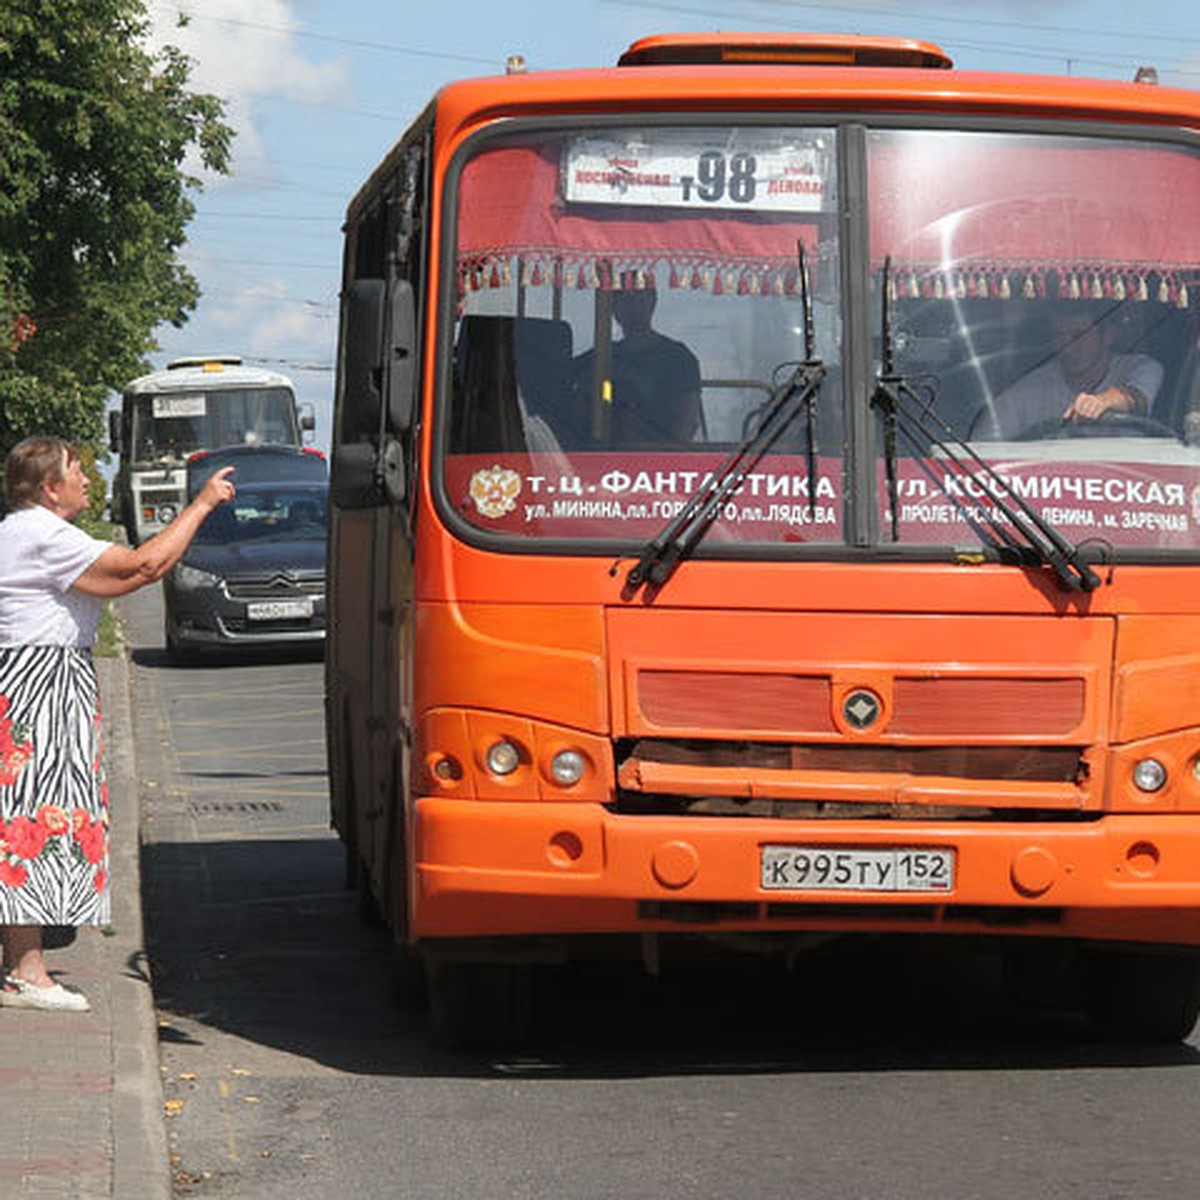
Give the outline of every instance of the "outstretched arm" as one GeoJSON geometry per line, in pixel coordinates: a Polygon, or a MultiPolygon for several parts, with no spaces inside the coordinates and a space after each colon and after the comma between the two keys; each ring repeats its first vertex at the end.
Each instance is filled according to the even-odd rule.
{"type": "Polygon", "coordinates": [[[72,587],[89,596],[108,598],[123,596],[162,578],[181,558],[204,520],[213,509],[233,498],[236,489],[228,477],[235,468],[228,467],[212,474],[195,498],[166,528],[136,548],[113,545],[76,579],[72,587]]]}

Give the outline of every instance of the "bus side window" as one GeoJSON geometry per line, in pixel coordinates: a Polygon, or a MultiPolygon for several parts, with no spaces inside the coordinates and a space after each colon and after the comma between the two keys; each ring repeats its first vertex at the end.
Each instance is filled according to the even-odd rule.
{"type": "Polygon", "coordinates": [[[451,441],[451,452],[464,453],[499,452],[519,447],[522,441],[522,429],[517,405],[511,317],[469,315],[461,319],[454,355],[454,410],[451,441]]]}
{"type": "Polygon", "coordinates": [[[1164,369],[1163,382],[1152,405],[1150,414],[1153,419],[1170,428],[1180,437],[1193,444],[1200,435],[1200,414],[1200,395],[1200,346],[1198,342],[1200,335],[1196,316],[1189,310],[1165,308],[1147,323],[1140,350],[1159,361],[1164,369]]]}
{"type": "Polygon", "coordinates": [[[524,451],[528,448],[529,423],[536,418],[563,444],[575,444],[582,433],[572,433],[574,396],[571,386],[572,334],[565,320],[473,315],[461,319],[454,357],[454,402],[451,437],[452,452],[477,453],[524,451]]]}
{"type": "Polygon", "coordinates": [[[524,416],[543,422],[559,446],[569,450],[588,446],[590,435],[589,423],[574,380],[573,357],[573,336],[571,326],[564,320],[525,317],[514,320],[514,343],[519,390],[524,416]]]}

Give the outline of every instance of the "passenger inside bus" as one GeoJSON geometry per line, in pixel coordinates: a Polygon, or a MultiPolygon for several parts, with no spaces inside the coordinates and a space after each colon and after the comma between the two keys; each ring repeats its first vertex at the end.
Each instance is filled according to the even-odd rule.
{"type": "Polygon", "coordinates": [[[1113,413],[1144,417],[1149,414],[1164,377],[1162,364],[1145,354],[1120,352],[1118,345],[1121,330],[1120,307],[1092,301],[1060,301],[1051,312],[1052,354],[1005,388],[981,415],[975,435],[987,439],[1010,440],[1052,434],[1066,423],[1101,421],[1113,413]]]}
{"type": "MultiPolygon", "coordinates": [[[[612,343],[608,377],[612,384],[611,407],[608,435],[601,440],[616,449],[649,445],[692,443],[701,424],[701,383],[699,361],[687,346],[655,330],[651,324],[658,297],[655,288],[628,286],[612,293],[612,314],[622,329],[622,338],[612,343]]],[[[590,350],[577,359],[577,377],[580,394],[585,397],[596,395],[595,352],[590,350]]]]}

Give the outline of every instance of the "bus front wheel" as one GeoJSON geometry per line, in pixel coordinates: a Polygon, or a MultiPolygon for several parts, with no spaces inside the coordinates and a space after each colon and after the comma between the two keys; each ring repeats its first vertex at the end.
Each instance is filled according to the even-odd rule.
{"type": "Polygon", "coordinates": [[[532,1035],[533,991],[532,967],[528,964],[461,961],[434,957],[426,960],[425,973],[430,1016],[436,1038],[450,1048],[472,1050],[514,1049],[524,1045],[532,1035]]]}
{"type": "Polygon", "coordinates": [[[1079,966],[1083,1005],[1091,1027],[1098,1035],[1115,1040],[1168,1043],[1188,1039],[1200,1014],[1200,957],[1187,951],[1143,951],[1096,948],[1081,951],[1079,966]]]}

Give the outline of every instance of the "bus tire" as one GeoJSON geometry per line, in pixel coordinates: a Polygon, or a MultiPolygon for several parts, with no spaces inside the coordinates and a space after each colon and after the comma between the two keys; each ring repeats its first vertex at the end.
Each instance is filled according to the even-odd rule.
{"type": "Polygon", "coordinates": [[[1191,952],[1085,949],[1080,956],[1080,978],[1083,1006],[1093,1032],[1106,1039],[1154,1043],[1175,1043],[1188,1039],[1200,1014],[1200,957],[1191,952]]]}
{"type": "Polygon", "coordinates": [[[425,962],[425,974],[430,1017],[435,1037],[447,1048],[463,1050],[490,1050],[519,1048],[528,1042],[532,1034],[533,990],[532,968],[529,964],[458,961],[433,958],[425,962]]]}
{"type": "Polygon", "coordinates": [[[356,893],[358,918],[362,928],[382,928],[385,924],[383,913],[372,889],[368,870],[355,853],[357,864],[354,880],[354,889],[356,893]]]}
{"type": "Polygon", "coordinates": [[[398,943],[392,946],[388,967],[391,995],[396,1006],[403,1012],[423,1012],[428,1008],[429,992],[424,958],[410,946],[398,943]]]}

